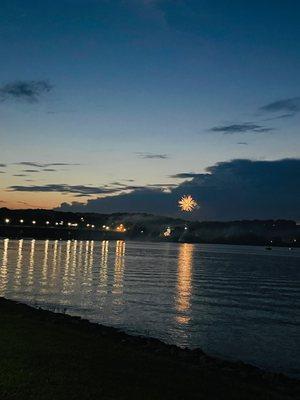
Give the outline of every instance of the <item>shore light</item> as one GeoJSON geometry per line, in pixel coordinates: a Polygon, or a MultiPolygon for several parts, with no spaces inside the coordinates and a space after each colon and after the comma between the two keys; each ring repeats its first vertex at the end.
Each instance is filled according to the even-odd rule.
{"type": "Polygon", "coordinates": [[[18,221],[22,224],[24,221],[25,220],[21,219],[18,221]]]}
{"type": "Polygon", "coordinates": [[[10,219],[8,218],[6,218],[5,221],[5,223],[10,223],[10,219]]]}
{"type": "Polygon", "coordinates": [[[34,224],[35,226],[36,222],[35,219],[34,221],[33,219],[32,224],[34,224]]]}
{"type": "Polygon", "coordinates": [[[121,225],[117,226],[116,231],[121,232],[126,232],[126,229],[123,224],[119,224],[121,225]]]}
{"type": "Polygon", "coordinates": [[[171,229],[172,228],[168,227],[167,228],[164,232],[163,234],[165,237],[169,237],[171,234],[171,229]]]}
{"type": "Polygon", "coordinates": [[[94,226],[96,225],[91,225],[92,228],[96,227],[94,226]]]}

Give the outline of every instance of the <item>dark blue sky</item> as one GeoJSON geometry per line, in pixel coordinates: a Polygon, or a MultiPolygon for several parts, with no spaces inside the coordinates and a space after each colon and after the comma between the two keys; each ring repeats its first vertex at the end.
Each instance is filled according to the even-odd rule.
{"type": "Polygon", "coordinates": [[[0,103],[2,163],[0,197],[3,205],[14,207],[54,207],[65,201],[85,201],[110,194],[118,195],[124,190],[147,188],[158,190],[164,186],[172,190],[185,179],[170,176],[190,172],[200,174],[217,163],[234,159],[267,160],[299,157],[300,85],[300,3],[296,1],[259,1],[119,0],[35,0],[2,0],[0,8],[0,103]]]}

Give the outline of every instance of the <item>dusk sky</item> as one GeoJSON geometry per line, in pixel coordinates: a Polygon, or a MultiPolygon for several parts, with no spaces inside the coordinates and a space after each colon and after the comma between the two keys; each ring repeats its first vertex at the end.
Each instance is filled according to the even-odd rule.
{"type": "Polygon", "coordinates": [[[97,211],[101,212],[140,211],[177,215],[177,200],[185,193],[194,195],[200,205],[194,217],[206,219],[249,218],[287,218],[300,219],[300,136],[300,2],[296,0],[225,1],[169,0],[2,0],[0,7],[0,133],[1,141],[0,178],[0,206],[14,208],[59,208],[65,210],[97,211]]]}

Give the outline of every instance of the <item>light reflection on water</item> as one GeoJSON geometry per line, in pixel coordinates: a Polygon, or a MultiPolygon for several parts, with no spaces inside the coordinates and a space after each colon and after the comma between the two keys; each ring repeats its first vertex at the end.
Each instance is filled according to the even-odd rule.
{"type": "Polygon", "coordinates": [[[190,310],[190,303],[192,287],[192,270],[193,256],[194,244],[184,244],[181,245],[179,249],[178,262],[177,285],[176,308],[179,314],[175,316],[178,323],[185,324],[189,322],[190,318],[189,312],[190,310]]]}
{"type": "Polygon", "coordinates": [[[16,240],[2,239],[0,243],[0,295],[46,308],[83,316],[94,321],[118,327],[137,334],[150,335],[180,346],[200,347],[209,353],[253,363],[263,367],[300,376],[298,341],[299,337],[299,311],[300,295],[299,270],[300,250],[295,248],[291,253],[286,249],[274,249],[270,253],[259,247],[158,243],[148,243],[115,241],[60,241],[16,240]]]}

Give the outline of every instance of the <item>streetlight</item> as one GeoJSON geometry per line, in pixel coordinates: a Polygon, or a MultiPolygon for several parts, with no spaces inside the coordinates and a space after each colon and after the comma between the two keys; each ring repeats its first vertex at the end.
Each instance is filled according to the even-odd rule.
{"type": "Polygon", "coordinates": [[[46,221],[46,225],[49,225],[50,222],[48,221],[46,221]]]}
{"type": "Polygon", "coordinates": [[[18,221],[22,224],[24,221],[25,220],[21,219],[18,221]]]}
{"type": "Polygon", "coordinates": [[[5,223],[10,223],[10,219],[8,218],[6,218],[5,221],[5,223]]]}
{"type": "Polygon", "coordinates": [[[35,226],[36,222],[35,219],[34,221],[33,219],[32,224],[34,224],[35,226]]]}

